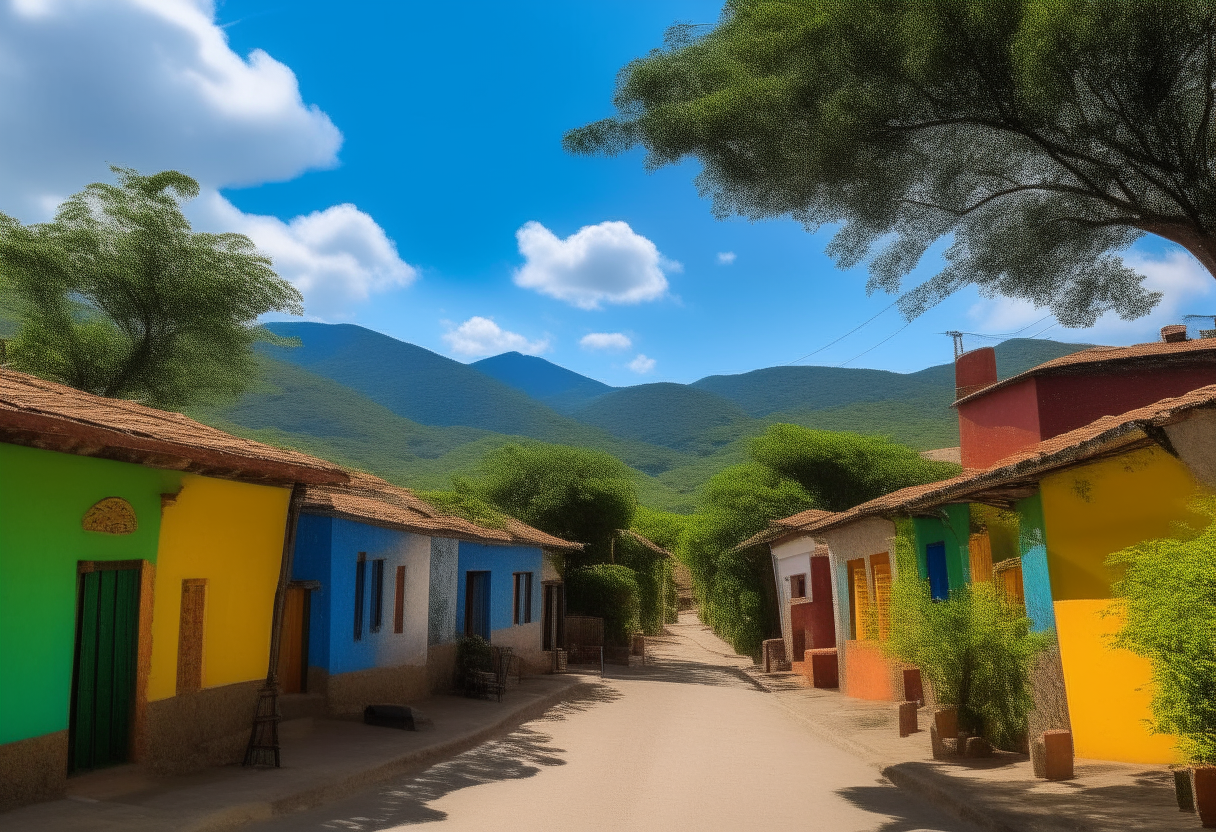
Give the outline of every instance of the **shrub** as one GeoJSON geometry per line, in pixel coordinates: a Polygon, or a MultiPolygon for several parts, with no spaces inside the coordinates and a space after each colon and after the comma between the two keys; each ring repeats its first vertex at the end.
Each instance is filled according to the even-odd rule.
{"type": "Polygon", "coordinates": [[[616,564],[597,564],[571,570],[566,577],[567,605],[573,613],[604,618],[604,640],[608,645],[627,646],[631,637],[641,629],[640,589],[634,571],[625,566],[616,564]]]}
{"type": "Polygon", "coordinates": [[[638,541],[630,535],[624,533],[618,537],[615,547],[616,562],[633,570],[639,590],[639,611],[641,631],[648,635],[662,634],[664,624],[668,619],[668,605],[675,605],[672,570],[669,560],[638,541]]]}
{"type": "Polygon", "coordinates": [[[463,684],[465,679],[474,671],[490,670],[492,666],[492,654],[490,642],[477,635],[468,635],[461,638],[457,641],[456,664],[456,682],[458,686],[463,684]]]}
{"type": "Polygon", "coordinates": [[[1210,521],[1200,532],[1181,526],[1177,537],[1146,541],[1110,555],[1108,564],[1125,568],[1124,577],[1112,586],[1117,602],[1111,613],[1124,613],[1125,619],[1112,644],[1146,658],[1151,662],[1153,683],[1151,731],[1178,736],[1180,752],[1193,764],[1216,765],[1216,497],[1197,501],[1194,509],[1210,521]]]}
{"type": "Polygon", "coordinates": [[[1035,656],[1053,642],[1049,634],[1031,632],[1031,622],[1021,606],[1006,602],[991,583],[978,583],[951,591],[948,600],[932,601],[927,580],[919,577],[916,554],[909,530],[905,527],[895,541],[897,573],[892,586],[891,633],[885,647],[892,655],[919,668],[931,685],[939,704],[957,706],[960,728],[984,737],[998,747],[1014,750],[1027,732],[1028,715],[1033,707],[1030,678],[1035,656]]]}

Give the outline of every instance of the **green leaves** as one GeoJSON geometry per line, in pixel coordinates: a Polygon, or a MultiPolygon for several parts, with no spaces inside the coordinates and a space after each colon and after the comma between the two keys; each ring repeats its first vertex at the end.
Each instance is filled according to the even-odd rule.
{"type": "Polygon", "coordinates": [[[53,222],[28,227],[0,214],[0,273],[22,323],[9,355],[16,368],[100,395],[138,399],[150,405],[171,409],[237,396],[256,375],[252,344],[263,337],[257,318],[270,311],[302,313],[300,293],[273,272],[270,260],[258,253],[250,240],[242,235],[193,233],[179,203],[198,194],[197,182],[175,170],[144,176],[130,169],[115,169],[119,185],[95,183],[63,203],[53,222]]]}
{"type": "Polygon", "coordinates": [[[1211,166],[1216,67],[1216,3],[1172,0],[869,0],[730,0],[717,27],[683,35],[622,69],[614,102],[619,115],[567,133],[564,144],[570,152],[615,154],[641,144],[651,169],[695,156],[703,165],[697,186],[712,199],[715,213],[756,219],[789,216],[808,226],[839,225],[828,251],[842,268],[868,262],[871,288],[903,293],[901,308],[911,318],[966,285],[1049,308],[1067,326],[1086,326],[1108,310],[1128,319],[1144,314],[1159,301],[1117,255],[1146,232],[1180,244],[1216,273],[1216,177],[1211,166]],[[903,286],[927,249],[940,240],[949,241],[944,269],[920,285],[903,286]]]}
{"type": "Polygon", "coordinates": [[[1154,685],[1152,704],[1153,732],[1178,735],[1180,750],[1192,764],[1216,765],[1216,497],[1198,500],[1193,508],[1213,522],[1201,530],[1180,528],[1177,537],[1146,541],[1110,555],[1108,565],[1124,568],[1124,577],[1111,587],[1119,603],[1111,610],[1126,616],[1112,646],[1129,650],[1151,661],[1154,685]]]}
{"type": "Polygon", "coordinates": [[[641,594],[634,570],[622,565],[606,564],[595,564],[572,570],[566,575],[567,602],[570,610],[577,610],[582,614],[604,618],[605,640],[608,645],[627,646],[631,636],[641,630],[641,594]]]}

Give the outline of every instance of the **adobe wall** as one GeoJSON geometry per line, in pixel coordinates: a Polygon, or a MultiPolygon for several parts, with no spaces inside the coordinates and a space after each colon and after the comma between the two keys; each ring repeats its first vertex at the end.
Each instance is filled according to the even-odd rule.
{"type": "Polygon", "coordinates": [[[1172,361],[1161,366],[1136,368],[1103,367],[1093,375],[1051,375],[1038,379],[1039,417],[1043,439],[1049,438],[1089,424],[1102,416],[1116,415],[1209,385],[1216,384],[1216,362],[1201,364],[1182,364],[1172,361]]]}
{"type": "Polygon", "coordinates": [[[258,699],[258,691],[265,682],[260,680],[204,689],[150,702],[147,711],[146,757],[142,762],[158,773],[183,773],[211,766],[237,763],[242,760],[248,741],[258,699]]]}
{"type": "Polygon", "coordinates": [[[0,796],[0,812],[30,803],[62,797],[66,786],[68,763],[69,737],[67,729],[37,737],[29,738],[0,745],[0,796]]]}
{"type": "Polygon", "coordinates": [[[426,665],[392,667],[378,667],[345,673],[329,675],[326,684],[326,698],[328,710],[331,715],[359,714],[370,704],[407,704],[427,696],[430,692],[430,677],[426,665]]]}
{"type": "Polygon", "coordinates": [[[998,389],[957,406],[962,463],[965,468],[985,468],[1008,455],[1039,442],[1041,437],[1040,418],[1036,379],[1032,377],[998,389]]]}

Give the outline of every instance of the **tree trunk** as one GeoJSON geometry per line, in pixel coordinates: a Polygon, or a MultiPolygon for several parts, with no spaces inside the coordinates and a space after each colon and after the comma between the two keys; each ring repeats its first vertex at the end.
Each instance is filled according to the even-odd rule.
{"type": "Polygon", "coordinates": [[[1185,249],[1200,262],[1213,278],[1216,279],[1216,235],[1198,230],[1191,226],[1178,224],[1162,225],[1148,224],[1140,227],[1145,231],[1154,234],[1177,244],[1185,249]]]}

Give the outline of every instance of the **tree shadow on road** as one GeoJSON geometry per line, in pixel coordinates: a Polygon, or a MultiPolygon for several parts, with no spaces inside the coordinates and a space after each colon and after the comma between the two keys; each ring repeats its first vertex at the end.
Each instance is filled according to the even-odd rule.
{"type": "MultiPolygon", "coordinates": [[[[427,805],[457,790],[494,782],[529,778],[546,767],[564,765],[565,750],[552,745],[552,736],[523,724],[501,738],[486,743],[379,790],[376,810],[370,815],[333,818],[340,806],[321,811],[328,819],[313,824],[298,817],[293,829],[321,829],[372,832],[405,825],[424,824],[446,819],[447,814],[427,805]]],[[[559,721],[621,697],[619,693],[603,685],[594,686],[551,708],[531,723],[559,721]]],[[[375,802],[365,795],[355,799],[361,807],[375,802]]]]}
{"type": "Polygon", "coordinates": [[[765,689],[755,680],[746,674],[742,668],[722,665],[712,665],[699,662],[674,659],[659,659],[653,664],[649,664],[644,667],[608,667],[605,674],[611,678],[633,679],[684,684],[739,687],[764,691],[765,689]]]}
{"type": "Polygon", "coordinates": [[[975,827],[967,822],[949,815],[918,800],[911,799],[908,792],[889,785],[849,787],[837,790],[837,794],[858,808],[870,813],[888,817],[885,822],[874,828],[873,832],[974,832],[975,827]]]}

